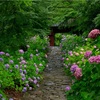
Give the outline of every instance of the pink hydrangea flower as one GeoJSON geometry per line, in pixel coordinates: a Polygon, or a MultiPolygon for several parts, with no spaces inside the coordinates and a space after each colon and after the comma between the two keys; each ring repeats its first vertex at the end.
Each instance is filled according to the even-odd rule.
{"type": "Polygon", "coordinates": [[[71,57],[73,55],[72,51],[69,51],[68,53],[71,57]]]}
{"type": "Polygon", "coordinates": [[[100,63],[100,55],[96,55],[98,56],[92,56],[89,58],[89,62],[92,63],[100,63]]]}
{"type": "Polygon", "coordinates": [[[97,46],[94,46],[94,48],[97,48],[97,46]]]}
{"type": "Polygon", "coordinates": [[[92,52],[93,51],[86,51],[84,55],[86,57],[84,58],[89,58],[91,56],[92,52]]]}
{"type": "Polygon", "coordinates": [[[8,53],[6,53],[6,56],[10,56],[10,54],[8,53]]]}
{"type": "Polygon", "coordinates": [[[20,48],[19,53],[23,54],[25,52],[21,49],[20,48]]]}
{"type": "Polygon", "coordinates": [[[72,88],[70,86],[66,86],[65,90],[68,91],[72,88]]]}
{"type": "Polygon", "coordinates": [[[95,29],[91,31],[90,32],[88,35],[88,37],[94,39],[99,35],[100,35],[100,30],[99,29],[95,29]]]}
{"type": "Polygon", "coordinates": [[[76,79],[80,79],[82,76],[82,69],[78,67],[77,67],[74,73],[74,75],[76,79]]]}
{"type": "Polygon", "coordinates": [[[24,60],[23,60],[19,63],[22,64],[26,64],[28,63],[24,60]]]}
{"type": "Polygon", "coordinates": [[[67,62],[69,59],[70,58],[66,58],[67,62]]]}

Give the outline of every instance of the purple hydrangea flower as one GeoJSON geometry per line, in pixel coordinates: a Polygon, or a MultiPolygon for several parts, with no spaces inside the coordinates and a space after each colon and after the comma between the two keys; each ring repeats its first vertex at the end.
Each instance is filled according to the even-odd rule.
{"type": "Polygon", "coordinates": [[[5,66],[7,69],[11,66],[9,64],[5,64],[5,66]]]}
{"type": "Polygon", "coordinates": [[[21,73],[20,75],[23,77],[25,77],[25,74],[21,73]]]}
{"type": "Polygon", "coordinates": [[[11,65],[12,64],[15,62],[12,60],[9,61],[11,65]]]}
{"type": "Polygon", "coordinates": [[[6,56],[10,56],[10,54],[8,53],[6,53],[6,56]]]}
{"type": "Polygon", "coordinates": [[[27,74],[27,71],[25,70],[22,71],[24,72],[22,73],[27,74]]]}
{"type": "Polygon", "coordinates": [[[22,91],[22,92],[26,92],[27,91],[27,87],[24,87],[22,91]]]}
{"type": "Polygon", "coordinates": [[[0,58],[1,63],[3,60],[4,62],[3,58],[0,58]]]}
{"type": "Polygon", "coordinates": [[[39,56],[39,54],[36,54],[36,56],[39,56]]]}
{"type": "Polygon", "coordinates": [[[0,53],[0,55],[4,55],[5,54],[2,50],[0,53]]]}
{"type": "Polygon", "coordinates": [[[36,78],[33,82],[35,83],[33,84],[38,84],[36,83],[38,82],[36,78]]]}
{"type": "Polygon", "coordinates": [[[29,87],[29,84],[28,83],[24,86],[29,87]]]}
{"type": "Polygon", "coordinates": [[[32,82],[33,82],[33,79],[32,78],[28,78],[29,81],[32,82]]]}
{"type": "Polygon", "coordinates": [[[38,75],[39,69],[39,68],[36,68],[36,72],[38,75]]]}
{"type": "Polygon", "coordinates": [[[15,65],[15,68],[18,69],[20,67],[17,65],[15,65]]]}
{"type": "Polygon", "coordinates": [[[30,58],[32,59],[33,58],[33,54],[30,54],[30,58]]]}
{"type": "Polygon", "coordinates": [[[19,70],[21,74],[23,71],[22,69],[19,70]]]}
{"type": "Polygon", "coordinates": [[[73,64],[70,69],[70,70],[72,73],[75,72],[76,68],[78,68],[78,65],[74,64],[73,64]]]}
{"type": "Polygon", "coordinates": [[[24,77],[23,76],[22,81],[26,80],[26,77],[24,77]]]}

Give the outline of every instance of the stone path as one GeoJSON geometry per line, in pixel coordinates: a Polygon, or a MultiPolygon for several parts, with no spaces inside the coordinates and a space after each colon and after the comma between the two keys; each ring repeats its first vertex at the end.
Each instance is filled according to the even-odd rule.
{"type": "Polygon", "coordinates": [[[61,59],[62,58],[61,53],[61,51],[59,47],[50,47],[49,51],[48,62],[48,66],[45,70],[43,75],[43,79],[44,78],[42,83],[41,83],[39,88],[35,90],[25,94],[22,99],[23,100],[67,100],[65,96],[65,87],[71,83],[70,78],[69,80],[68,76],[65,75],[63,68],[63,63],[61,59]]]}

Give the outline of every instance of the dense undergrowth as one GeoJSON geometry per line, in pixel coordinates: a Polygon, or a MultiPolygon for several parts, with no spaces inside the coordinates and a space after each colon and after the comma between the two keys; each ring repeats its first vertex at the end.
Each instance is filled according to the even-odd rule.
{"type": "Polygon", "coordinates": [[[67,99],[70,100],[99,100],[100,98],[100,89],[99,91],[100,85],[100,47],[99,43],[100,39],[100,36],[91,39],[91,37],[89,38],[84,38],[76,36],[70,35],[72,36],[67,36],[66,40],[63,42],[62,43],[62,48],[64,51],[64,62],[65,70],[66,74],[72,77],[72,85],[67,87],[66,86],[66,91],[67,99]],[[82,42],[83,41],[85,42],[82,42]]]}
{"type": "Polygon", "coordinates": [[[46,56],[47,51],[48,39],[46,38],[42,39],[38,36],[35,36],[34,38],[28,41],[27,46],[27,50],[25,51],[22,49],[16,51],[12,53],[12,55],[11,56],[10,52],[6,52],[0,51],[0,100],[8,100],[5,94],[4,94],[6,89],[13,89],[17,91],[28,92],[26,91],[32,90],[37,87],[39,87],[39,83],[41,82],[42,78],[42,73],[44,69],[45,68],[47,63],[47,58],[46,60],[47,54],[46,56]]]}

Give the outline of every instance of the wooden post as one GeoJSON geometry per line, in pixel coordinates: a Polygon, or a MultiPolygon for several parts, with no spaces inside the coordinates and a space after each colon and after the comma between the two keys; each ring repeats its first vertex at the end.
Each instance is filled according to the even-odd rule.
{"type": "Polygon", "coordinates": [[[54,39],[54,35],[49,35],[49,38],[50,46],[54,46],[54,42],[55,44],[54,39]]]}

